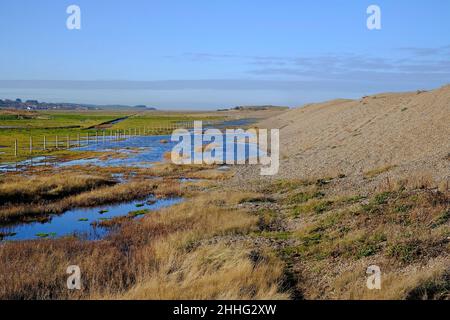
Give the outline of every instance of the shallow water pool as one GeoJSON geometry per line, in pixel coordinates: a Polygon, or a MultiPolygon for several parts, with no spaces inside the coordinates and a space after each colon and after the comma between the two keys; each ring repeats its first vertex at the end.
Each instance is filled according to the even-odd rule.
{"type": "Polygon", "coordinates": [[[38,222],[26,223],[4,227],[0,227],[0,232],[5,234],[9,233],[14,235],[6,236],[4,240],[24,240],[44,238],[59,237],[71,235],[76,235],[89,240],[95,240],[100,239],[105,236],[109,231],[105,228],[91,226],[91,222],[122,216],[126,216],[129,212],[144,209],[153,210],[157,210],[161,208],[168,207],[181,202],[182,198],[160,199],[155,199],[153,196],[143,200],[138,200],[126,203],[88,208],[79,208],[67,211],[60,215],[54,215],[50,217],[50,220],[43,223],[38,222]]]}

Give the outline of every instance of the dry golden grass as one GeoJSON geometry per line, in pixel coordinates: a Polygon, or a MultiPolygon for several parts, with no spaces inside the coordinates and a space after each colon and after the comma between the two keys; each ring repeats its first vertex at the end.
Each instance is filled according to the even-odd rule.
{"type": "Polygon", "coordinates": [[[129,215],[125,216],[120,216],[105,220],[95,221],[90,224],[95,228],[101,227],[102,228],[114,228],[123,224],[126,222],[130,221],[133,217],[129,215]]]}
{"type": "Polygon", "coordinates": [[[45,200],[52,200],[59,199],[66,196],[75,194],[102,186],[109,185],[116,183],[110,178],[103,176],[83,174],[72,174],[67,172],[63,174],[56,174],[49,176],[34,176],[30,177],[24,176],[14,176],[5,178],[0,184],[0,205],[11,203],[27,203],[45,200]]]}
{"type": "MultiPolygon", "coordinates": [[[[122,173],[128,177],[131,173],[139,177],[154,177],[177,178],[181,178],[186,177],[191,178],[202,179],[221,180],[229,177],[233,174],[229,171],[224,171],[216,170],[217,166],[213,165],[177,165],[170,163],[158,163],[148,168],[122,167],[100,167],[91,165],[83,166],[76,166],[70,167],[74,170],[88,174],[94,171],[99,174],[109,175],[115,173],[122,173]]],[[[52,173],[43,170],[40,167],[36,173],[44,174],[52,173]]]]}
{"type": "Polygon", "coordinates": [[[391,165],[387,165],[382,167],[381,167],[369,170],[369,171],[364,172],[363,176],[364,176],[365,179],[370,179],[375,177],[390,170],[396,166],[391,165]]]}
{"type": "MultiPolygon", "coordinates": [[[[201,299],[286,299],[288,295],[279,292],[279,281],[283,271],[282,264],[274,258],[268,258],[258,261],[249,260],[250,249],[240,246],[231,248],[222,244],[203,246],[186,255],[182,254],[169,257],[171,261],[164,261],[163,266],[157,273],[144,278],[122,296],[114,296],[106,298],[149,299],[201,299]]],[[[168,249],[165,245],[162,249],[168,249]]]]}
{"type": "MultiPolygon", "coordinates": [[[[0,207],[0,222],[4,223],[34,219],[44,218],[50,214],[57,214],[76,207],[90,207],[113,203],[119,203],[138,199],[142,199],[152,194],[159,198],[178,197],[182,195],[183,191],[177,182],[170,180],[160,180],[162,181],[140,179],[136,179],[129,182],[110,186],[100,186],[94,189],[57,199],[42,200],[28,203],[10,204],[6,204],[0,207]]],[[[46,194],[43,191],[41,197],[36,199],[45,198],[46,194]]],[[[56,189],[61,189],[57,186],[56,189]]]]}
{"type": "Polygon", "coordinates": [[[397,270],[394,268],[390,268],[388,264],[381,266],[382,275],[381,290],[369,290],[365,284],[367,277],[365,274],[367,266],[362,264],[355,267],[355,270],[344,272],[336,278],[335,286],[339,291],[338,298],[345,299],[380,300],[411,299],[449,299],[449,284],[444,281],[449,272],[449,259],[433,259],[428,262],[423,264],[414,264],[403,270],[397,270]]]}
{"type": "Polygon", "coordinates": [[[109,187],[102,187],[75,195],[66,197],[59,200],[53,200],[41,201],[33,203],[15,204],[6,204],[0,208],[0,221],[4,223],[13,222],[18,220],[23,221],[28,219],[41,218],[51,214],[58,214],[75,207],[86,207],[129,200],[134,199],[137,195],[143,196],[149,194],[151,190],[145,189],[133,189],[133,187],[137,187],[136,183],[124,185],[117,185],[109,187]]]}
{"type": "Polygon", "coordinates": [[[240,196],[232,197],[228,194],[213,193],[199,197],[173,207],[162,210],[138,220],[124,222],[120,230],[104,240],[96,242],[86,242],[71,238],[55,240],[47,240],[6,243],[0,247],[0,299],[76,299],[80,298],[103,299],[160,299],[164,298],[179,299],[203,298],[208,299],[249,299],[253,298],[270,299],[287,299],[289,294],[280,292],[280,285],[283,272],[282,265],[276,257],[259,253],[258,259],[254,259],[255,254],[250,254],[251,248],[242,245],[226,246],[218,241],[208,244],[203,242],[209,239],[226,235],[245,234],[255,229],[257,219],[243,211],[219,207],[214,203],[223,203],[227,205],[236,205],[235,200],[240,196]],[[82,291],[76,291],[66,289],[66,268],[70,265],[79,265],[82,273],[82,291]]]}
{"type": "Polygon", "coordinates": [[[169,163],[165,163],[163,164],[157,164],[151,168],[138,170],[137,173],[139,175],[146,175],[168,177],[182,177],[198,179],[218,180],[222,180],[227,179],[231,177],[233,173],[230,171],[223,171],[217,170],[217,165],[177,165],[169,163]]]}
{"type": "Polygon", "coordinates": [[[114,203],[118,203],[144,197],[152,193],[159,198],[180,197],[188,189],[175,180],[182,177],[213,180],[221,180],[231,174],[215,170],[213,166],[179,166],[171,164],[158,164],[149,168],[111,168],[91,166],[80,166],[69,168],[56,169],[47,167],[32,168],[24,174],[18,173],[10,173],[0,179],[0,223],[9,223],[17,221],[24,221],[44,219],[50,214],[57,214],[75,207],[86,207],[114,203]],[[129,179],[127,183],[118,184],[111,174],[121,173],[124,177],[129,179]],[[147,179],[150,177],[162,177],[162,179],[147,179]],[[95,176],[91,172],[96,172],[95,176]]]}
{"type": "Polygon", "coordinates": [[[183,188],[181,184],[177,181],[171,180],[166,180],[162,183],[158,183],[153,191],[153,193],[156,197],[161,198],[168,198],[181,197],[183,194],[183,188]]]}
{"type": "Polygon", "coordinates": [[[396,191],[406,189],[410,190],[423,189],[429,189],[438,187],[438,185],[433,178],[432,174],[428,172],[422,172],[402,178],[397,178],[393,180],[387,179],[379,186],[378,190],[396,191]]]}
{"type": "Polygon", "coordinates": [[[225,180],[230,178],[233,174],[231,171],[220,171],[216,169],[205,169],[205,170],[194,172],[188,173],[187,172],[185,176],[188,178],[200,179],[213,180],[225,180]]]}
{"type": "MultiPolygon", "coordinates": [[[[0,248],[0,298],[9,299],[286,299],[298,292],[307,299],[442,299],[450,297],[450,194],[446,182],[438,184],[425,174],[394,180],[387,177],[373,193],[368,195],[332,193],[336,178],[305,180],[276,180],[259,186],[260,193],[227,190],[223,188],[205,189],[215,180],[203,181],[195,187],[177,182],[179,177],[192,177],[218,180],[230,175],[208,167],[162,164],[148,169],[133,169],[136,175],[133,180],[123,184],[100,186],[50,202],[35,202],[9,206],[10,214],[40,214],[77,206],[90,206],[139,198],[152,194],[158,197],[189,196],[188,200],[178,205],[148,214],[137,220],[126,217],[104,221],[103,226],[115,231],[103,241],[87,242],[73,238],[5,243],[0,248]],[[66,267],[75,264],[81,267],[83,287],[81,291],[66,290],[66,267]],[[366,288],[366,268],[374,263],[382,269],[382,290],[371,291],[366,288]],[[287,272],[295,275],[292,279],[294,293],[282,288],[287,272]],[[254,237],[272,238],[270,242],[234,241],[230,244],[229,239],[254,239],[254,237]],[[160,175],[165,179],[144,179],[160,175]],[[248,213],[248,207],[255,211],[254,216],[248,213]],[[275,251],[270,245],[278,242],[275,251]]],[[[11,176],[0,182],[6,185],[21,177],[11,176]]],[[[98,169],[97,176],[108,178],[106,170],[98,169]]]]}

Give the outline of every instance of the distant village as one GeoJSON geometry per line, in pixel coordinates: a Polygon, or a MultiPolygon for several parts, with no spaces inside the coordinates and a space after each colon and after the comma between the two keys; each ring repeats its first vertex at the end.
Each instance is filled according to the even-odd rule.
{"type": "Polygon", "coordinates": [[[54,103],[40,102],[36,100],[29,100],[23,101],[19,98],[15,99],[16,100],[4,99],[5,100],[0,99],[0,108],[6,109],[29,110],[100,110],[106,107],[125,108],[137,108],[147,110],[156,110],[156,108],[148,107],[144,105],[130,106],[115,105],[113,106],[100,106],[84,104],[66,103],[54,103]]]}

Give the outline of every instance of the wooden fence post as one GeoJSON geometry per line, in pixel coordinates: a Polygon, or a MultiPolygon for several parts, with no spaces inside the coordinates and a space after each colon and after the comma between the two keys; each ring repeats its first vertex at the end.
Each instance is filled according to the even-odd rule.
{"type": "Polygon", "coordinates": [[[14,150],[15,157],[19,156],[18,155],[18,143],[17,139],[15,139],[14,150]]]}
{"type": "Polygon", "coordinates": [[[55,146],[57,150],[59,147],[58,135],[56,135],[55,140],[55,146]]]}
{"type": "Polygon", "coordinates": [[[46,137],[44,134],[43,141],[43,149],[45,152],[46,148],[46,137]]]}
{"type": "Polygon", "coordinates": [[[30,136],[30,137],[29,146],[29,151],[31,155],[33,151],[32,136],[30,136]]]}

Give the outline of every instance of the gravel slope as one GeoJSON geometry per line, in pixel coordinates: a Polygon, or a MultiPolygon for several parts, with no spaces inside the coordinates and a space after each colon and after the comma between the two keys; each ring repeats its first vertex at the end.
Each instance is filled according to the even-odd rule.
{"type": "MultiPolygon", "coordinates": [[[[343,174],[349,178],[341,184],[345,188],[354,188],[363,184],[369,186],[376,181],[363,179],[364,174],[371,170],[393,166],[386,172],[395,177],[403,177],[413,175],[427,176],[437,180],[450,180],[450,85],[428,92],[421,91],[406,93],[389,93],[373,95],[356,100],[335,100],[317,104],[312,104],[287,111],[280,115],[266,119],[257,125],[261,128],[280,128],[280,169],[278,175],[271,178],[318,178],[343,174]]],[[[234,181],[239,183],[268,178],[259,176],[258,168],[247,166],[239,167],[234,181]]]]}

